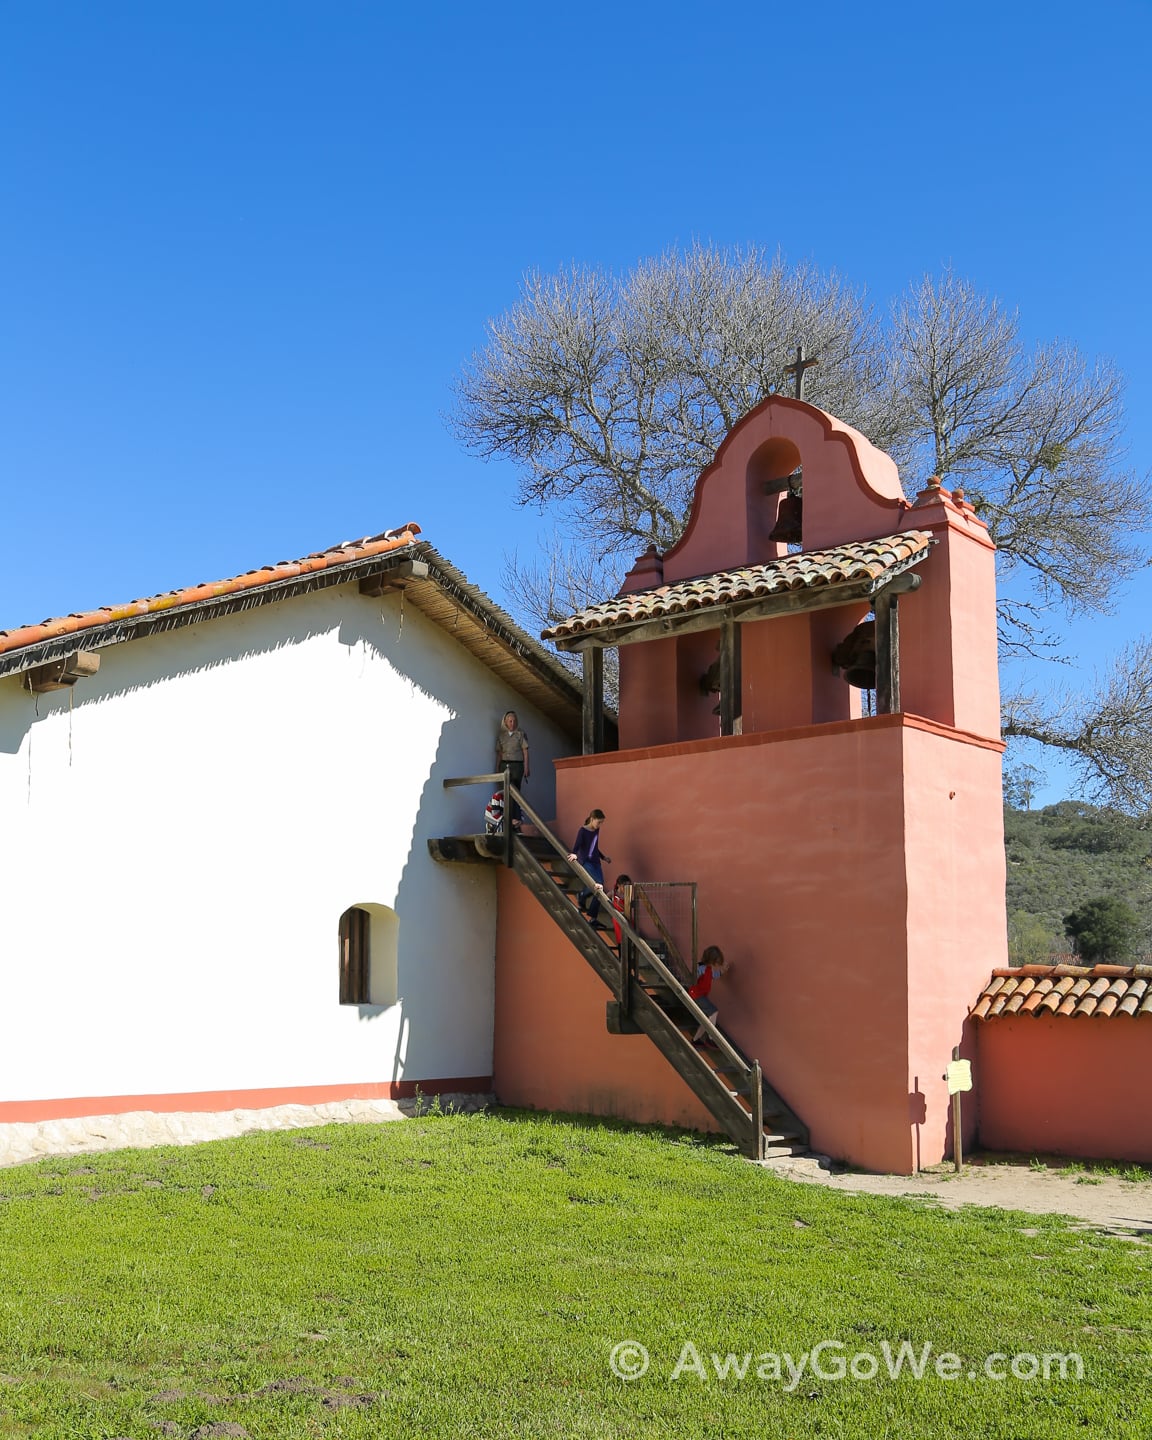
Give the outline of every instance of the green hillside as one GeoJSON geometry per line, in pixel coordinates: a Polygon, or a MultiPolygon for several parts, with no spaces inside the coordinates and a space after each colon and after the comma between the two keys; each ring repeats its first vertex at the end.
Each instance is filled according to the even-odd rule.
{"type": "Polygon", "coordinates": [[[1130,960],[1152,958],[1152,827],[1148,820],[1135,820],[1118,812],[1075,801],[1064,801],[1037,811],[1005,808],[1005,824],[1010,957],[1013,963],[1043,963],[1052,954],[1067,953],[1071,946],[1064,933],[1063,916],[1087,901],[1102,896],[1116,896],[1126,902],[1141,919],[1141,934],[1130,960]]]}

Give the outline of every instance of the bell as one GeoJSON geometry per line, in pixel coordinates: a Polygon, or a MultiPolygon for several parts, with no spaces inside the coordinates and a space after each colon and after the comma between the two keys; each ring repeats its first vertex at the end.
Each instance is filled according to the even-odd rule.
{"type": "Polygon", "coordinates": [[[876,653],[875,620],[866,620],[857,625],[832,651],[832,662],[851,686],[864,690],[871,690],[876,688],[876,653]]]}
{"type": "Polygon", "coordinates": [[[789,544],[802,544],[802,511],[803,507],[802,496],[790,491],[783,499],[780,505],[776,524],[768,537],[770,541],[789,544]]]}

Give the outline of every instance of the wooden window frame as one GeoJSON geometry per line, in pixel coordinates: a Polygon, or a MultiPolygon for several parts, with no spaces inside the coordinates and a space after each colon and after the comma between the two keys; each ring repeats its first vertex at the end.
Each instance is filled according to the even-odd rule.
{"type": "Polygon", "coordinates": [[[370,915],[368,911],[356,906],[350,908],[339,918],[339,1001],[341,1005],[364,1005],[370,1003],[370,915]]]}

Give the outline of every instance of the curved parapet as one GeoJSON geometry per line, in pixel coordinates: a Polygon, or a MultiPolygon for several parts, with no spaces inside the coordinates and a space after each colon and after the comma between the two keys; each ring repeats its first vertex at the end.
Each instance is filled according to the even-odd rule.
{"type": "Polygon", "coordinates": [[[665,582],[743,565],[763,564],[786,553],[787,542],[775,535],[782,501],[788,494],[787,478],[799,470],[803,490],[801,545],[808,551],[893,533],[908,505],[895,463],[852,427],[812,405],[784,396],[769,396],[732,428],[697,482],[691,515],[683,536],[663,557],[665,582]]]}

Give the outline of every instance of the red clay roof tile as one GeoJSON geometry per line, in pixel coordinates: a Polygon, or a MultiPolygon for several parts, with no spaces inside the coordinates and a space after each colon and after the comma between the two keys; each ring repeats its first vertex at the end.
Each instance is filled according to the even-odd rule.
{"type": "Polygon", "coordinates": [[[548,640],[684,613],[701,608],[713,608],[793,591],[830,588],[862,581],[875,581],[898,574],[923,559],[934,542],[930,532],[911,530],[902,534],[849,543],[822,551],[800,552],[760,565],[719,572],[645,590],[631,591],[608,601],[586,607],[541,633],[548,640]]]}
{"type": "Polygon", "coordinates": [[[1046,979],[1037,981],[1033,990],[1021,1008],[1025,1013],[1034,1014],[1048,997],[1051,990],[1051,981],[1046,979]]]}
{"type": "Polygon", "coordinates": [[[11,652],[65,635],[95,628],[113,621],[162,611],[264,586],[279,581],[364,560],[412,544],[420,531],[420,526],[411,521],[405,526],[358,540],[345,542],[294,561],[283,561],[236,576],[125,603],[48,619],[40,623],[0,632],[0,654],[11,652]]]}

